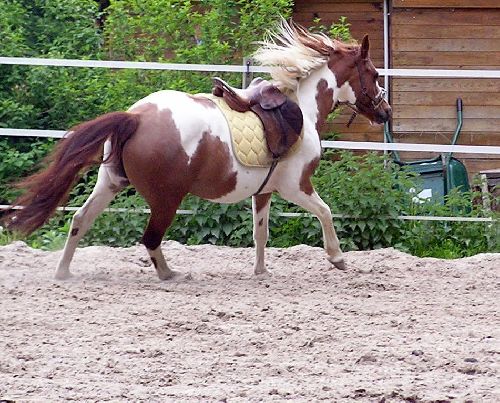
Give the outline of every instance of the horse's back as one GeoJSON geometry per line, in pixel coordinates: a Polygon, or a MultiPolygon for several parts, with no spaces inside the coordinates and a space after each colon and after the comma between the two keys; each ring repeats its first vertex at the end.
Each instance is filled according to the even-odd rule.
{"type": "Polygon", "coordinates": [[[210,200],[218,199],[231,192],[236,188],[236,180],[238,168],[232,152],[229,129],[226,120],[216,105],[208,99],[201,96],[195,96],[180,92],[167,90],[153,93],[132,106],[128,112],[140,114],[140,122],[138,130],[125,145],[123,155],[123,163],[126,174],[132,184],[146,197],[156,197],[158,186],[177,190],[184,194],[189,192],[210,200]]]}

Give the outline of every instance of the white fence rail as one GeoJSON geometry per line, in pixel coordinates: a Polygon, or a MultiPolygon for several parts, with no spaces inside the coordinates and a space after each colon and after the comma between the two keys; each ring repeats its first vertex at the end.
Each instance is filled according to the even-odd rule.
{"type": "Polygon", "coordinates": [[[150,62],[110,61],[98,60],[63,59],[41,58],[2,57],[1,57],[0,58],[0,64],[17,65],[46,66],[71,67],[103,68],[124,69],[166,70],[188,71],[211,72],[233,72],[237,73],[254,72],[269,72],[269,69],[264,67],[248,65],[220,65],[198,64],[184,64],[172,63],[150,62]]]}
{"type": "MultiPolygon", "coordinates": [[[[466,217],[444,216],[424,216],[402,215],[394,217],[376,217],[379,218],[384,218],[388,220],[392,220],[396,219],[414,221],[436,221],[459,222],[480,222],[491,223],[496,221],[490,217],[466,217]]],[[[138,209],[118,208],[106,208],[103,212],[120,213],[126,213],[149,214],[152,210],[145,208],[138,209]]],[[[287,217],[291,218],[296,217],[313,217],[312,214],[304,213],[281,212],[277,214],[282,217],[287,217]]],[[[371,219],[368,217],[361,217],[349,216],[341,214],[332,214],[333,218],[346,219],[352,218],[353,219],[371,219]]],[[[57,210],[64,212],[76,211],[80,208],[68,206],[66,207],[58,207],[57,210]]],[[[194,210],[177,210],[176,214],[187,215],[195,214],[194,210]]],[[[12,209],[17,210],[22,209],[22,206],[16,206],[12,207],[8,205],[0,205],[0,209],[12,208],[12,209]]]]}
{"type": "MultiPolygon", "coordinates": [[[[0,57],[0,64],[42,66],[76,67],[103,68],[164,70],[249,73],[262,72],[269,72],[269,68],[250,65],[220,65],[143,62],[113,61],[69,59],[35,58],[9,57],[0,57]]],[[[334,148],[383,151],[395,150],[400,151],[418,151],[446,153],[500,154],[500,147],[457,145],[430,144],[359,142],[336,141],[322,141],[323,148],[334,148]]],[[[380,75],[399,77],[436,77],[459,78],[500,78],[500,70],[447,70],[425,69],[378,69],[380,75]]],[[[47,137],[62,138],[66,131],[52,130],[17,129],[5,128],[0,130],[0,136],[47,137]]]]}
{"type": "MultiPolygon", "coordinates": [[[[0,57],[0,64],[17,65],[46,66],[73,67],[102,68],[127,69],[166,70],[191,71],[256,73],[260,72],[265,73],[269,72],[269,68],[260,66],[248,65],[219,65],[197,64],[184,64],[152,62],[111,61],[97,60],[62,59],[42,58],[0,57]]],[[[478,70],[468,69],[452,70],[424,69],[378,69],[379,74],[383,76],[402,77],[420,77],[463,78],[500,78],[500,70],[478,70]]]]}
{"type": "MultiPolygon", "coordinates": [[[[370,142],[344,141],[329,141],[325,140],[321,142],[323,148],[331,148],[360,150],[383,151],[408,151],[444,153],[459,153],[482,154],[493,154],[500,155],[500,147],[490,146],[447,145],[435,144],[407,143],[392,143],[370,142]]],[[[54,130],[15,129],[0,129],[0,136],[42,137],[61,138],[66,134],[66,131],[54,130]]]]}
{"type": "MultiPolygon", "coordinates": [[[[214,72],[255,73],[268,73],[270,68],[250,65],[220,65],[141,62],[63,59],[7,57],[0,57],[0,64],[11,65],[74,67],[128,69],[164,70],[214,72]]],[[[333,141],[322,141],[322,147],[327,148],[332,148],[382,151],[386,150],[409,151],[422,151],[442,153],[500,154],[500,147],[430,144],[333,141]]],[[[447,70],[425,69],[378,69],[379,74],[383,76],[402,77],[456,78],[500,78],[500,70],[447,70]]],[[[67,131],[55,130],[15,129],[5,128],[0,130],[0,136],[43,137],[62,138],[67,131]]],[[[398,216],[397,219],[406,220],[479,222],[493,222],[493,218],[467,217],[421,216],[398,216]]],[[[104,210],[110,212],[124,212],[149,213],[149,209],[131,209],[111,208],[104,210]]],[[[279,213],[285,217],[295,217],[306,216],[309,214],[293,213],[279,213]]],[[[79,207],[62,207],[57,210],[66,211],[75,211],[79,207]]],[[[178,210],[177,214],[194,214],[189,210],[178,210]]],[[[337,214],[334,218],[350,218],[343,215],[337,214]]],[[[6,205],[0,205],[0,209],[10,207],[6,205]]]]}

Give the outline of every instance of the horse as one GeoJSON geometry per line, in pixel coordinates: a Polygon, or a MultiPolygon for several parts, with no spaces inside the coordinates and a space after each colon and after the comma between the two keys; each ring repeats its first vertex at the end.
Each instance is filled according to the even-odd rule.
{"type": "MultiPolygon", "coordinates": [[[[71,128],[52,153],[47,167],[22,181],[20,187],[26,190],[11,206],[25,206],[7,216],[8,228],[27,234],[42,226],[66,198],[79,173],[97,162],[102,152],[96,185],[84,204],[73,216],[67,239],[55,272],[55,279],[65,279],[71,276],[69,266],[79,242],[96,218],[122,189],[131,184],[150,206],[150,217],[141,241],[144,244],[160,280],[172,279],[180,274],[168,266],[161,248],[161,242],[182,200],[188,193],[217,203],[235,203],[252,196],[253,234],[255,249],[254,275],[269,274],[264,262],[265,248],[269,236],[268,225],[271,195],[275,193],[315,215],[321,222],[326,259],[337,268],[345,271],[346,266],[333,223],[330,209],[316,192],[311,182],[311,177],[319,163],[321,154],[320,132],[329,114],[339,105],[347,105],[374,124],[384,123],[391,118],[391,109],[377,80],[378,74],[370,58],[368,35],[363,38],[361,45],[342,42],[319,33],[314,33],[296,23],[283,20],[259,46],[253,57],[259,64],[269,67],[273,84],[298,104],[303,116],[303,138],[296,152],[280,160],[270,176],[267,168],[243,166],[235,157],[231,147],[230,129],[223,115],[211,100],[172,90],[164,90],[153,93],[138,101],[126,111],[110,112],[71,128]]],[[[240,96],[245,97],[245,90],[235,90],[240,96]]]]}

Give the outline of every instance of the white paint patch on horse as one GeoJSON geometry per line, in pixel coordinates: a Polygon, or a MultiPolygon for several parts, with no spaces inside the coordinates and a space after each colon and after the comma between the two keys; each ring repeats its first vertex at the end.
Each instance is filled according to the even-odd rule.
{"type": "Polygon", "coordinates": [[[151,94],[134,104],[129,110],[133,110],[139,106],[148,103],[156,105],[159,111],[167,110],[171,112],[174,123],[181,134],[181,140],[183,148],[191,159],[201,138],[203,131],[210,129],[206,119],[198,119],[203,112],[202,108],[190,99],[187,94],[178,91],[170,90],[163,90],[151,94]]]}
{"type": "Polygon", "coordinates": [[[181,143],[184,150],[190,159],[193,157],[202,139],[203,133],[209,132],[213,136],[217,137],[231,148],[230,135],[225,119],[220,111],[216,108],[208,108],[197,102],[189,95],[185,93],[177,91],[166,90],[157,92],[146,97],[138,103],[134,104],[134,108],[142,103],[152,103],[156,105],[159,110],[170,110],[174,123],[181,135],[181,143]]]}
{"type": "Polygon", "coordinates": [[[140,106],[144,104],[151,103],[155,104],[161,109],[165,108],[167,106],[162,105],[162,100],[167,99],[168,99],[168,93],[175,93],[179,91],[167,90],[162,90],[150,94],[133,104],[127,111],[131,111],[140,106]]]}
{"type": "Polygon", "coordinates": [[[169,268],[163,254],[161,249],[161,245],[153,250],[146,248],[149,255],[157,272],[158,276],[160,280],[166,280],[173,277],[175,274],[175,272],[169,268]]]}
{"type": "Polygon", "coordinates": [[[356,96],[354,91],[348,81],[346,81],[342,86],[335,91],[338,95],[338,101],[341,102],[347,102],[353,105],[356,103],[356,96]]]}
{"type": "MultiPolygon", "coordinates": [[[[205,132],[212,136],[216,137],[232,151],[232,143],[230,129],[224,116],[218,108],[208,108],[192,99],[188,94],[176,91],[164,90],[152,94],[133,105],[132,109],[142,104],[149,103],[155,104],[160,110],[167,109],[171,112],[175,125],[181,134],[182,147],[190,159],[194,156],[205,132]]],[[[238,202],[252,195],[258,188],[264,180],[268,172],[268,168],[251,168],[241,165],[231,151],[232,168],[237,174],[237,186],[232,192],[218,199],[211,199],[212,201],[222,203],[231,203],[238,202]]]]}
{"type": "Polygon", "coordinates": [[[218,138],[231,149],[231,140],[229,130],[226,121],[224,117],[218,108],[208,108],[202,104],[194,100],[186,94],[182,94],[182,96],[176,97],[174,102],[170,109],[175,123],[181,134],[182,146],[191,160],[198,147],[204,133],[210,133],[211,136],[218,138]]]}

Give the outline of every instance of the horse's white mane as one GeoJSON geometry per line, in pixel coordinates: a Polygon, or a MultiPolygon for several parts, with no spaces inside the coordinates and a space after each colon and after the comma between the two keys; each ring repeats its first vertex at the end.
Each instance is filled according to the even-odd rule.
{"type": "Polygon", "coordinates": [[[276,32],[269,32],[268,37],[264,41],[258,42],[260,46],[254,54],[253,57],[259,64],[270,67],[272,77],[278,87],[285,92],[293,92],[297,89],[298,79],[308,76],[310,72],[320,67],[327,61],[330,54],[333,50],[340,49],[349,49],[348,45],[336,40],[334,40],[323,34],[311,33],[305,28],[297,24],[282,19],[276,32]]]}

